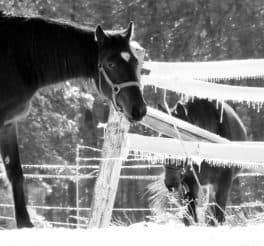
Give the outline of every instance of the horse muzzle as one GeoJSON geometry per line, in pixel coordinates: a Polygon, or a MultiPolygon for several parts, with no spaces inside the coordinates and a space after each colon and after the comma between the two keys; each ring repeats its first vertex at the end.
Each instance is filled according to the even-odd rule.
{"type": "Polygon", "coordinates": [[[135,121],[141,121],[144,116],[145,116],[147,112],[147,108],[146,105],[141,105],[143,106],[139,107],[134,106],[132,107],[131,116],[134,122],[135,121]]]}

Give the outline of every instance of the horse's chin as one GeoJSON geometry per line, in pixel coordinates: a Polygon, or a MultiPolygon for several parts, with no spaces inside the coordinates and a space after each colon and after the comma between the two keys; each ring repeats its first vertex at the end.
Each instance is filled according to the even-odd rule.
{"type": "Polygon", "coordinates": [[[139,122],[143,119],[144,116],[140,117],[134,117],[129,114],[128,114],[124,112],[124,114],[126,118],[130,123],[134,123],[139,122]]]}
{"type": "Polygon", "coordinates": [[[145,104],[143,105],[137,106],[139,105],[135,106],[137,107],[119,103],[118,106],[121,112],[124,114],[128,121],[132,123],[141,121],[143,119],[147,112],[147,109],[145,104]]]}
{"type": "Polygon", "coordinates": [[[136,120],[129,114],[125,111],[123,111],[123,113],[126,118],[131,124],[136,122],[138,120],[136,120]]]}
{"type": "Polygon", "coordinates": [[[135,119],[131,117],[126,116],[126,118],[131,124],[139,122],[144,118],[142,116],[139,120],[139,118],[135,119]]]}
{"type": "Polygon", "coordinates": [[[125,114],[127,121],[128,119],[129,123],[133,124],[134,123],[136,122],[133,118],[126,115],[125,114]]]}

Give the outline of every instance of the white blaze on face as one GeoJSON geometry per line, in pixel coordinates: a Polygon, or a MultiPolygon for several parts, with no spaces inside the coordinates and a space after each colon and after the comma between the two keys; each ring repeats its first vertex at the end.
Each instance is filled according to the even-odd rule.
{"type": "Polygon", "coordinates": [[[131,50],[133,54],[138,60],[140,69],[143,67],[144,58],[145,54],[145,50],[138,42],[134,41],[130,41],[130,44],[131,50]]]}
{"type": "Polygon", "coordinates": [[[121,56],[124,60],[128,62],[130,59],[131,55],[127,52],[121,52],[121,56]]]}

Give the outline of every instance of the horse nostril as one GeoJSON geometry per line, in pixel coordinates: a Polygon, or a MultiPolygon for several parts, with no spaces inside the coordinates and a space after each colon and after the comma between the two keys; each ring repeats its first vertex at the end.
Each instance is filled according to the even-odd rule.
{"type": "Polygon", "coordinates": [[[131,116],[132,114],[133,119],[138,121],[142,119],[146,114],[147,110],[146,105],[143,105],[145,106],[139,107],[134,106],[132,107],[132,111],[131,116]]]}

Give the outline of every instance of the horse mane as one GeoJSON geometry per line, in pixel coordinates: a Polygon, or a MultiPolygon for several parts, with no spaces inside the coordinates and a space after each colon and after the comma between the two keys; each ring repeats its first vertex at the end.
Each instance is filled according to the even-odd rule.
{"type": "Polygon", "coordinates": [[[93,31],[95,30],[95,25],[88,22],[85,22],[85,25],[80,23],[75,22],[68,19],[60,18],[47,18],[40,15],[32,15],[34,14],[26,15],[15,15],[11,13],[1,10],[0,11],[0,19],[1,17],[8,18],[16,18],[31,19],[36,18],[41,19],[48,22],[54,22],[58,24],[63,24],[72,26],[76,28],[80,28],[84,30],[88,30],[93,31]]]}
{"type": "Polygon", "coordinates": [[[9,52],[15,53],[15,58],[20,67],[23,68],[25,76],[28,76],[28,83],[38,83],[40,86],[58,82],[67,79],[78,77],[94,78],[97,70],[98,49],[97,44],[94,39],[94,30],[90,27],[85,27],[72,22],[66,21],[61,19],[59,20],[46,19],[42,17],[16,16],[8,15],[0,11],[0,32],[5,34],[1,36],[0,42],[2,49],[1,54],[3,55],[5,49],[9,49],[9,52]]]}

